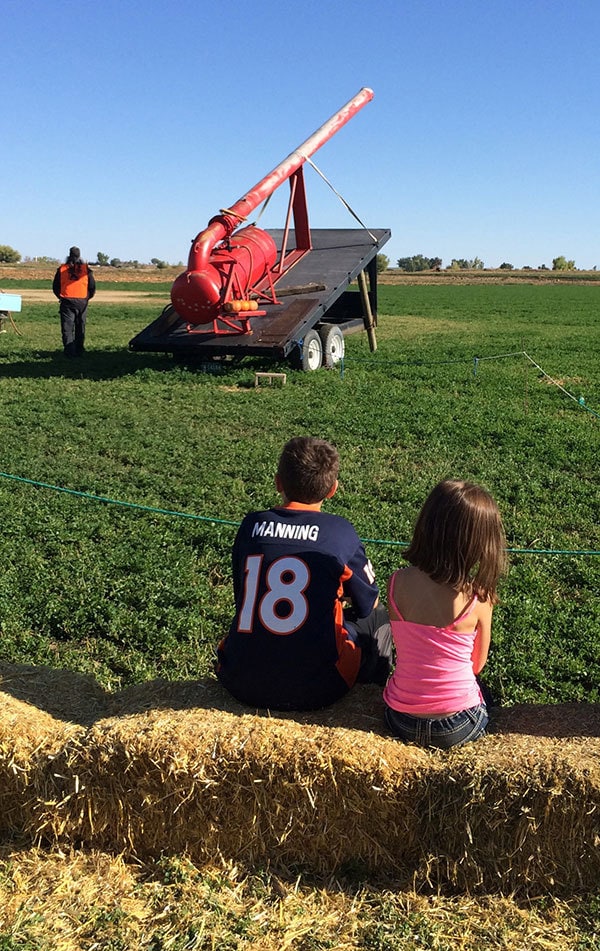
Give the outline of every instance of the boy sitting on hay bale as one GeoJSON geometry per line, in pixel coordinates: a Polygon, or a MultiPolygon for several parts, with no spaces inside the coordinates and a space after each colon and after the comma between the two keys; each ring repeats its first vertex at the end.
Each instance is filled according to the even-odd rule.
{"type": "Polygon", "coordinates": [[[336,449],[325,441],[311,437],[297,437],[286,443],[280,457],[275,482],[282,504],[267,511],[250,513],[244,518],[236,537],[232,553],[235,614],[229,633],[218,647],[217,677],[237,700],[254,707],[298,711],[322,708],[338,701],[357,681],[385,685],[392,663],[392,639],[387,612],[379,604],[379,592],[371,565],[354,527],[345,518],[320,511],[324,500],[333,497],[338,487],[339,456],[336,449]]]}

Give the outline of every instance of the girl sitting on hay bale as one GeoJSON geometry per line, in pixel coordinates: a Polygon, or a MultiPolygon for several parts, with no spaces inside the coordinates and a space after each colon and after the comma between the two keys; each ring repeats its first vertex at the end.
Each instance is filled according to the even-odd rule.
{"type": "Polygon", "coordinates": [[[387,724],[397,738],[426,747],[448,748],[476,739],[484,734],[489,718],[477,676],[486,664],[490,641],[492,610],[497,601],[496,585],[506,566],[506,541],[499,511],[492,497],[483,489],[468,482],[447,480],[438,484],[426,500],[416,523],[411,543],[405,554],[410,566],[394,572],[389,581],[388,604],[396,655],[396,667],[384,690],[387,724]]]}

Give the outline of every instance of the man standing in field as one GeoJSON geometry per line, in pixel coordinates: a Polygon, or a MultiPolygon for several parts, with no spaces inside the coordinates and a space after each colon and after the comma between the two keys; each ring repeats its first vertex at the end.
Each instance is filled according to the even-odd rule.
{"type": "Polygon", "coordinates": [[[59,309],[63,347],[65,356],[69,358],[81,356],[84,351],[85,330],[88,302],[95,294],[96,286],[93,273],[87,264],[82,261],[79,247],[72,246],[65,263],[58,268],[53,280],[53,292],[60,302],[59,309]]]}

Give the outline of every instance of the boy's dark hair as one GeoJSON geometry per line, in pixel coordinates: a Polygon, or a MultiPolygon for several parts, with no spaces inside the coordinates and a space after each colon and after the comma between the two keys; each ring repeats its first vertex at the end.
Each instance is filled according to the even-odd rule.
{"type": "Polygon", "coordinates": [[[436,485],[425,502],[417,519],[411,543],[403,556],[439,584],[447,584],[458,590],[475,594],[482,600],[497,601],[496,590],[498,579],[506,571],[506,541],[500,514],[495,501],[486,490],[472,483],[456,480],[446,480],[436,485]]]}
{"type": "Polygon", "coordinates": [[[339,454],[333,446],[324,440],[313,437],[294,437],[286,443],[280,456],[277,471],[283,492],[289,501],[295,501],[306,504],[313,504],[324,500],[335,484],[339,469],[339,454]]]}

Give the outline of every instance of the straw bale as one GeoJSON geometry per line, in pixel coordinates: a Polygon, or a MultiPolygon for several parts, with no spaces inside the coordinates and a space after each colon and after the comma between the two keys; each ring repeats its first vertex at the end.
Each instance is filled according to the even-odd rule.
{"type": "Polygon", "coordinates": [[[179,684],[156,682],[104,697],[92,691],[88,712],[78,696],[70,709],[65,695],[54,709],[46,696],[44,710],[10,695],[6,681],[0,683],[0,833],[26,832],[32,839],[66,847],[79,845],[149,859],[164,853],[186,853],[198,864],[221,860],[330,874],[348,869],[394,881],[397,887],[535,894],[544,889],[564,894],[595,887],[600,877],[600,706],[591,704],[501,709],[495,717],[495,733],[469,746],[448,752],[427,751],[393,741],[384,730],[380,691],[371,687],[358,688],[329,710],[302,714],[270,715],[237,705],[214,681],[179,684]]]}
{"type": "Polygon", "coordinates": [[[40,710],[44,710],[51,714],[54,718],[76,723],[89,724],[100,717],[106,715],[109,709],[111,697],[91,675],[84,675],[67,670],[18,664],[0,663],[0,690],[14,698],[33,704],[40,710]]]}
{"type": "Polygon", "coordinates": [[[54,781],[40,783],[41,777],[45,775],[48,767],[72,736],[82,729],[62,723],[28,703],[18,700],[0,692],[0,836],[9,833],[21,832],[35,825],[35,817],[39,811],[39,798],[41,793],[51,800],[54,781]]]}
{"type": "Polygon", "coordinates": [[[95,847],[111,850],[126,848],[141,856],[156,855],[165,850],[188,853],[198,861],[221,855],[249,863],[301,864],[323,872],[364,858],[372,868],[392,866],[396,860],[386,841],[393,828],[405,851],[419,852],[406,778],[416,766],[427,767],[428,753],[386,741],[394,761],[392,766],[371,734],[324,727],[306,727],[295,722],[257,716],[192,710],[173,714],[162,711],[101,721],[86,734],[84,744],[70,744],[54,763],[57,775],[79,777],[79,792],[74,795],[72,783],[65,783],[63,799],[41,828],[50,838],[73,837],[95,847]]]}

